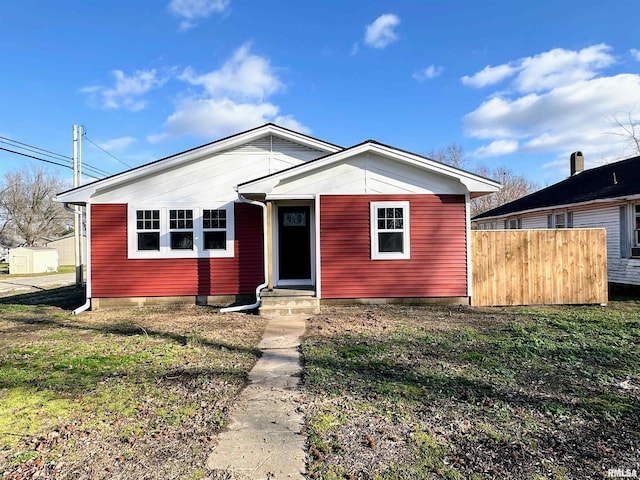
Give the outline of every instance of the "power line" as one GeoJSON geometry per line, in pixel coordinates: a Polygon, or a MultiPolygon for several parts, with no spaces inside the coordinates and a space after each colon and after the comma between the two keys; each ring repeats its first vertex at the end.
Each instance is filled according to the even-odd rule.
{"type": "MultiPolygon", "coordinates": [[[[16,151],[4,148],[5,147],[0,147],[0,150],[6,151],[15,154],[23,156],[30,158],[47,163],[52,164],[66,168],[73,169],[73,166],[67,165],[49,160],[40,158],[35,156],[16,151]]],[[[100,178],[90,174],[86,173],[84,174],[99,181],[100,178]]]]}
{"type": "MultiPolygon", "coordinates": [[[[20,149],[43,156],[52,158],[59,161],[65,161],[72,165],[72,158],[64,155],[29,144],[6,137],[0,135],[0,143],[2,143],[20,149]]],[[[110,172],[103,170],[83,161],[83,167],[92,172],[103,177],[113,175],[110,172]]],[[[13,153],[21,154],[20,152],[4,149],[13,153]]],[[[97,178],[96,176],[86,174],[92,178],[97,178]]],[[[36,158],[28,155],[22,155],[32,158],[36,158]]],[[[57,165],[59,164],[54,162],[49,162],[57,165]]],[[[45,161],[43,158],[39,160],[45,161]]]]}
{"type": "Polygon", "coordinates": [[[32,145],[15,140],[2,136],[0,136],[0,140],[1,139],[6,141],[0,141],[2,143],[9,144],[13,143],[18,145],[11,145],[17,148],[21,148],[32,152],[51,157],[58,157],[66,160],[71,162],[72,158],[58,153],[54,152],[32,145]],[[28,146],[30,148],[24,148],[28,146]]]}
{"type": "Polygon", "coordinates": [[[124,165],[129,168],[133,168],[125,162],[121,160],[94,142],[90,139],[88,137],[86,133],[84,131],[83,136],[84,138],[96,147],[105,153],[124,165]]]}

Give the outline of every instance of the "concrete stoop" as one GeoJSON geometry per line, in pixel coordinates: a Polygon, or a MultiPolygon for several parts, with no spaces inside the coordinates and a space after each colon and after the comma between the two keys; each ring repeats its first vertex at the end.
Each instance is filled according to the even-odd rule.
{"type": "Polygon", "coordinates": [[[320,300],[314,296],[315,292],[311,290],[279,289],[268,291],[263,291],[261,295],[261,305],[259,309],[260,315],[271,318],[290,315],[312,315],[320,312],[320,300]]]}

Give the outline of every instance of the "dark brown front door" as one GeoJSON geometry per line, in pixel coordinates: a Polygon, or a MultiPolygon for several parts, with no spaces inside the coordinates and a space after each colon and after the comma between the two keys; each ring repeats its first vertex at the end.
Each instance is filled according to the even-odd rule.
{"type": "Polygon", "coordinates": [[[307,280],[311,278],[310,217],[310,206],[285,206],[278,208],[278,238],[279,280],[307,280]]]}

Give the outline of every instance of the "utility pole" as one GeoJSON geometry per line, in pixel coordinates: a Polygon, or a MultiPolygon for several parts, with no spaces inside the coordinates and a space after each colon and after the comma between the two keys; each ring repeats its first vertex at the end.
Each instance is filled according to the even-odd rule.
{"type": "MultiPolygon", "coordinates": [[[[74,227],[75,261],[76,286],[81,286],[83,282],[82,244],[82,212],[80,206],[74,206],[74,227]]],[[[74,188],[80,186],[81,176],[81,127],[73,124],[73,184],[74,188]]]]}

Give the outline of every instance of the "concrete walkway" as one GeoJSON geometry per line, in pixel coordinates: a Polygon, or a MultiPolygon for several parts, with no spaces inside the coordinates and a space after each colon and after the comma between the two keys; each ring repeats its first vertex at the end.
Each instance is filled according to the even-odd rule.
{"type": "Polygon", "coordinates": [[[306,326],[306,316],[287,316],[269,320],[262,340],[258,347],[264,353],[249,374],[249,385],[241,392],[236,407],[232,410],[228,427],[218,436],[218,445],[209,457],[206,465],[208,469],[228,471],[236,478],[257,479],[303,479],[305,470],[305,450],[306,436],[303,431],[303,416],[298,406],[300,393],[297,388],[301,369],[298,347],[306,326]]]}
{"type": "Polygon", "coordinates": [[[43,290],[53,288],[71,285],[75,284],[75,273],[69,273],[46,275],[30,277],[12,277],[0,275],[0,293],[4,293],[16,291],[29,291],[35,289],[43,290]]]}

